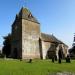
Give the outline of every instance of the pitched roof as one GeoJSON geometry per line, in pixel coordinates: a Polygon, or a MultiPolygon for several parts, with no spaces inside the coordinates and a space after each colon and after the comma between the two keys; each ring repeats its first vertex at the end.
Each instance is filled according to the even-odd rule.
{"type": "Polygon", "coordinates": [[[41,37],[43,41],[55,42],[61,42],[59,41],[58,40],[55,36],[43,33],[41,33],[41,37]]]}
{"type": "Polygon", "coordinates": [[[59,40],[53,35],[45,34],[46,33],[41,33],[41,38],[43,41],[55,43],[63,44],[68,47],[66,44],[59,40]]]}
{"type": "Polygon", "coordinates": [[[29,10],[30,9],[24,8],[22,7],[19,13],[20,14],[15,15],[18,17],[16,18],[20,18],[28,20],[34,22],[39,23],[37,19],[35,18],[29,10]]]}

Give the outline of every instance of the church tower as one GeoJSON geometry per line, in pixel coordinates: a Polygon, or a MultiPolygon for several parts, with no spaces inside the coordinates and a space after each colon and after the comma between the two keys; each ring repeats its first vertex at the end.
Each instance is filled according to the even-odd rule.
{"type": "Polygon", "coordinates": [[[16,18],[12,26],[12,41],[11,46],[12,44],[11,50],[12,48],[11,53],[14,58],[16,58],[29,59],[40,58],[40,49],[39,45],[40,31],[40,24],[36,19],[27,8],[22,8],[19,13],[19,14],[16,15],[16,18]]]}

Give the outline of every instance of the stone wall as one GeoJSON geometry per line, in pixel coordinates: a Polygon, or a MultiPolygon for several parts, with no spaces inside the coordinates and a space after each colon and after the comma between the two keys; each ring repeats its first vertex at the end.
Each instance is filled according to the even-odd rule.
{"type": "Polygon", "coordinates": [[[24,59],[28,59],[33,58],[31,59],[36,58],[40,58],[40,54],[39,43],[40,31],[40,27],[38,23],[33,22],[23,19],[22,20],[22,58],[24,59]]]}
{"type": "Polygon", "coordinates": [[[11,49],[11,53],[12,57],[17,58],[21,58],[22,54],[22,25],[21,27],[22,23],[21,19],[16,20],[18,19],[16,19],[13,24],[12,27],[12,34],[11,32],[12,36],[11,49]]]}
{"type": "Polygon", "coordinates": [[[63,54],[64,57],[63,58],[67,56],[68,52],[68,47],[63,44],[59,44],[57,47],[55,43],[54,43],[43,41],[42,42],[42,51],[43,59],[51,58],[53,58],[51,57],[56,55],[58,59],[59,57],[58,56],[59,46],[61,45],[62,46],[63,54]]]}
{"type": "Polygon", "coordinates": [[[52,44],[53,43],[49,42],[42,41],[42,49],[43,59],[48,59],[46,58],[52,57],[52,56],[54,53],[52,46],[52,44]]]}

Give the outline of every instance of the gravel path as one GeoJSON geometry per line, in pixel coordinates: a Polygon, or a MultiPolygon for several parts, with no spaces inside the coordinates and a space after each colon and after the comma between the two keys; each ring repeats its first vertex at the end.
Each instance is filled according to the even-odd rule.
{"type": "Polygon", "coordinates": [[[67,72],[57,72],[59,73],[48,74],[51,75],[75,75],[75,73],[67,72]]]}

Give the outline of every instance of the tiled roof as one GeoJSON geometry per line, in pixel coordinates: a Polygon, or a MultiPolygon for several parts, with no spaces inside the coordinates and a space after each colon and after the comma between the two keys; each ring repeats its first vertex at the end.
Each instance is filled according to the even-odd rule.
{"type": "Polygon", "coordinates": [[[66,44],[59,40],[53,35],[45,34],[46,33],[41,33],[41,38],[43,41],[55,43],[63,44],[68,47],[66,44]]]}
{"type": "Polygon", "coordinates": [[[24,8],[22,7],[18,15],[16,16],[20,18],[21,18],[34,22],[39,23],[37,20],[32,14],[29,10],[30,9],[24,8]]]}
{"type": "Polygon", "coordinates": [[[55,42],[60,43],[61,43],[55,36],[43,33],[41,33],[41,37],[43,41],[55,42]]]}

